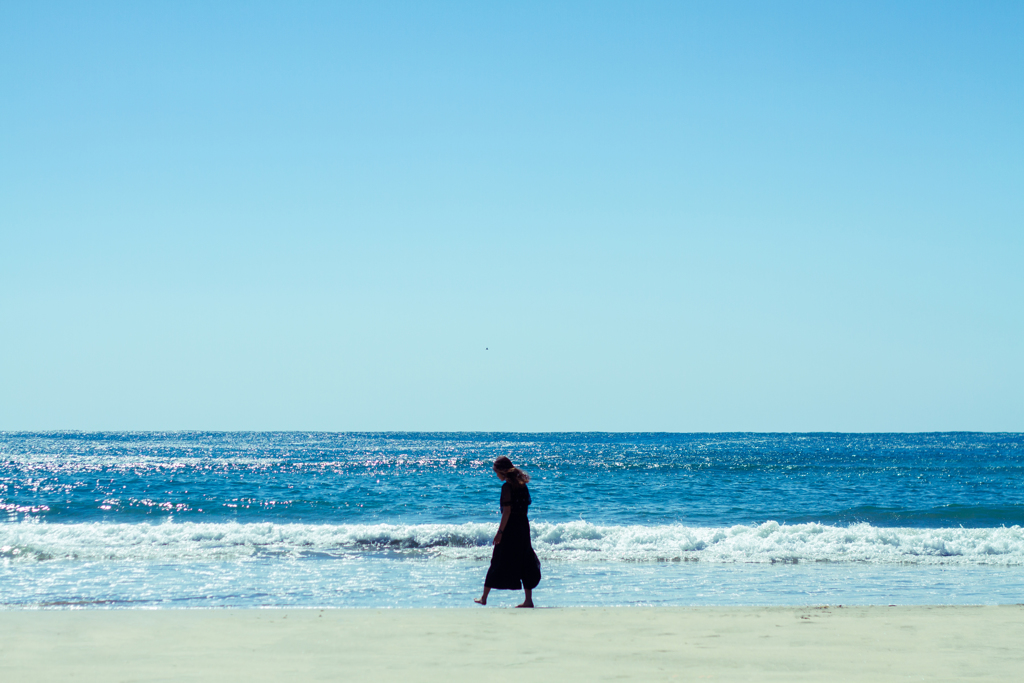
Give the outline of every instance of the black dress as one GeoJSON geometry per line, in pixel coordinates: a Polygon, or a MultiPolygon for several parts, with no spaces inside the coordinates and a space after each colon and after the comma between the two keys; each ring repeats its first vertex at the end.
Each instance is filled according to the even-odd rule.
{"type": "Polygon", "coordinates": [[[532,548],[527,510],[532,501],[526,484],[516,487],[506,481],[501,488],[501,505],[511,505],[512,509],[500,543],[494,546],[490,567],[485,578],[485,586],[495,589],[517,590],[521,588],[532,589],[538,585],[541,579],[540,561],[532,548]]]}

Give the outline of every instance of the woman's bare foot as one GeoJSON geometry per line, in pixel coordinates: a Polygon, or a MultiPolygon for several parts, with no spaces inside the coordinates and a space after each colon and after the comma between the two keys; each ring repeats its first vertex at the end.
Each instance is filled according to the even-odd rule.
{"type": "Polygon", "coordinates": [[[532,601],[528,601],[530,602],[525,602],[516,606],[518,608],[534,608],[534,605],[532,601]]]}
{"type": "Polygon", "coordinates": [[[477,598],[479,599],[474,599],[474,602],[478,604],[486,606],[487,603],[486,598],[477,598]]]}

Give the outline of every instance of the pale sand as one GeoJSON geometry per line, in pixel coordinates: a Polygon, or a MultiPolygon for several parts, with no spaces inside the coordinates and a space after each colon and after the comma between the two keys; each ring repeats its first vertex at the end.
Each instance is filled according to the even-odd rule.
{"type": "Polygon", "coordinates": [[[396,610],[0,611],[0,682],[89,681],[112,683],[123,681],[587,681],[607,680],[834,681],[959,680],[1024,681],[1024,606],[995,607],[743,608],[629,608],[396,610]]]}

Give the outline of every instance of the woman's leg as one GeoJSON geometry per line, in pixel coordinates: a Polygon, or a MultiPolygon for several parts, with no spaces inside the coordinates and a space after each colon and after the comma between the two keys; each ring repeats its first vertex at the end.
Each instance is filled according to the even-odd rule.
{"type": "Polygon", "coordinates": [[[534,604],[532,600],[532,589],[526,588],[525,591],[525,599],[523,603],[516,607],[523,608],[533,608],[534,604]]]}
{"type": "Polygon", "coordinates": [[[486,605],[488,595],[491,589],[490,587],[485,585],[483,591],[482,597],[473,601],[482,605],[486,605]]]}

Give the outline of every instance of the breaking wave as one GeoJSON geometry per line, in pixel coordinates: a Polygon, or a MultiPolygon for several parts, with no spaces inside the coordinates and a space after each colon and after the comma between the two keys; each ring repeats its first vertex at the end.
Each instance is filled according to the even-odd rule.
{"type": "MultiPolygon", "coordinates": [[[[841,527],[812,523],[787,525],[771,521],[756,526],[696,527],[677,525],[645,526],[600,526],[580,521],[559,524],[533,523],[533,544],[542,560],[577,562],[637,562],[692,561],[715,563],[769,563],[834,562],[880,564],[966,565],[1024,565],[1024,528],[1019,526],[992,528],[942,528],[934,529],[879,527],[864,523],[841,527]]],[[[35,523],[0,523],[0,562],[46,561],[154,561],[172,563],[227,561],[264,556],[304,558],[325,558],[384,552],[399,556],[427,558],[487,560],[495,524],[288,524],[231,522],[138,524],[85,523],[69,524],[35,523]]]]}

